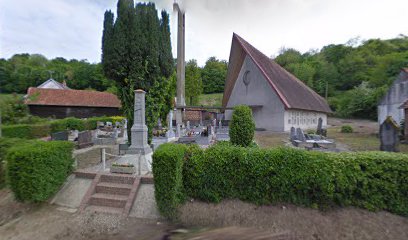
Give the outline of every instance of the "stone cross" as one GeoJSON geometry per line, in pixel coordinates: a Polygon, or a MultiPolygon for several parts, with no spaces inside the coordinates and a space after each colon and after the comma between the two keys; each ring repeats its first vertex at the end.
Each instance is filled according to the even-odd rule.
{"type": "Polygon", "coordinates": [[[381,142],[380,149],[381,151],[398,152],[399,152],[399,136],[398,138],[399,131],[399,127],[397,123],[395,122],[391,116],[388,116],[384,122],[380,125],[380,144],[381,142]]]}
{"type": "Polygon", "coordinates": [[[147,135],[148,129],[145,123],[145,91],[139,89],[135,91],[134,117],[134,122],[131,131],[131,145],[129,148],[128,153],[132,154],[136,154],[140,153],[140,154],[144,155],[148,154],[152,152],[152,150],[148,144],[148,137],[147,135]]]}

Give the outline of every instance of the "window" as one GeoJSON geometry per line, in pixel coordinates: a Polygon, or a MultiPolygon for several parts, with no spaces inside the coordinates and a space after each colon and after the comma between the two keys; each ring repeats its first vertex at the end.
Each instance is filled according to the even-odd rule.
{"type": "Polygon", "coordinates": [[[291,124],[291,119],[288,119],[288,124],[291,124]]]}

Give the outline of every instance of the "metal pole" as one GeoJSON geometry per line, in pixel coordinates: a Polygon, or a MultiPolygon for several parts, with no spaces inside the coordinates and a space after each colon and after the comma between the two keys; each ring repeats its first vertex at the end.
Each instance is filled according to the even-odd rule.
{"type": "Polygon", "coordinates": [[[105,156],[106,152],[105,148],[102,148],[102,157],[103,171],[105,171],[106,167],[106,154],[105,156]]]}

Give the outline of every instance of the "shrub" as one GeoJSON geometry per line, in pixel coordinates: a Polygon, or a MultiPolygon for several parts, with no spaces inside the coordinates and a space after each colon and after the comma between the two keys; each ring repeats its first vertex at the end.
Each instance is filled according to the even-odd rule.
{"type": "Polygon", "coordinates": [[[11,189],[17,199],[21,201],[38,202],[45,201],[59,189],[72,169],[73,160],[72,156],[73,144],[69,142],[59,141],[52,142],[32,141],[9,149],[7,155],[8,169],[7,174],[11,189]]]}
{"type": "Polygon", "coordinates": [[[343,125],[341,128],[341,133],[352,133],[353,132],[353,128],[349,125],[343,125]]]}
{"type": "Polygon", "coordinates": [[[51,127],[51,133],[58,132],[69,130],[75,130],[82,131],[86,129],[86,126],[85,121],[77,118],[71,117],[67,118],[53,121],[50,123],[51,127]]]}
{"type": "Polygon", "coordinates": [[[2,132],[4,137],[13,138],[20,138],[31,139],[44,137],[49,135],[50,133],[50,128],[48,124],[37,124],[33,125],[23,124],[20,124],[16,125],[8,125],[2,126],[2,132]]]}
{"type": "Polygon", "coordinates": [[[187,148],[185,145],[179,144],[163,144],[154,152],[153,157],[152,169],[155,183],[155,197],[159,211],[164,216],[171,219],[175,218],[177,214],[177,207],[185,200],[185,196],[182,179],[184,158],[187,148]]]}
{"type": "Polygon", "coordinates": [[[7,164],[6,159],[7,152],[9,148],[28,142],[28,140],[16,138],[0,138],[0,188],[4,187],[6,184],[6,168],[7,164]]]}
{"type": "MultiPolygon", "coordinates": [[[[183,172],[184,191],[189,196],[203,201],[218,202],[224,199],[236,198],[245,201],[258,204],[289,203],[323,209],[338,206],[354,206],[372,210],[385,210],[398,214],[408,216],[408,155],[396,153],[374,152],[346,153],[324,153],[287,148],[265,149],[239,147],[225,142],[213,146],[204,151],[199,149],[177,149],[173,147],[166,147],[166,152],[172,156],[176,154],[171,151],[179,151],[178,159],[185,157],[183,172]]],[[[154,174],[161,177],[160,181],[168,184],[157,197],[167,198],[169,189],[174,192],[176,180],[166,181],[165,178],[175,178],[174,167],[169,164],[166,174],[161,173],[162,169],[156,169],[154,174]]],[[[164,153],[155,156],[155,162],[167,162],[164,153]]],[[[162,208],[167,207],[163,203],[162,208]]]]}
{"type": "Polygon", "coordinates": [[[252,117],[252,113],[251,109],[247,106],[235,106],[232,116],[232,120],[230,126],[229,134],[231,142],[236,145],[245,147],[249,146],[252,142],[254,137],[255,125],[254,121],[252,117]]]}

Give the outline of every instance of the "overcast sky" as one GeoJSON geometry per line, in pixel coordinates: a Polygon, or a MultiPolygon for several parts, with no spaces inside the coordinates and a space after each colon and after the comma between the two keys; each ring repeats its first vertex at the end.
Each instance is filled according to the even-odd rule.
{"type": "MultiPolygon", "coordinates": [[[[407,16],[408,0],[186,0],[181,3],[186,11],[186,59],[197,59],[200,66],[211,56],[228,60],[232,35],[234,31],[268,56],[276,55],[281,47],[292,47],[304,52],[332,43],[346,43],[350,38],[361,37],[361,39],[378,38],[384,39],[396,37],[400,34],[408,35],[408,20],[407,16]]],[[[39,53],[51,58],[62,56],[69,59],[86,59],[90,62],[100,62],[103,18],[105,10],[112,9],[116,13],[116,0],[0,0],[0,58],[8,58],[17,53],[39,53]]],[[[170,12],[173,53],[176,58],[176,16],[172,11],[173,0],[156,0],[157,7],[166,9],[170,12]]]]}

